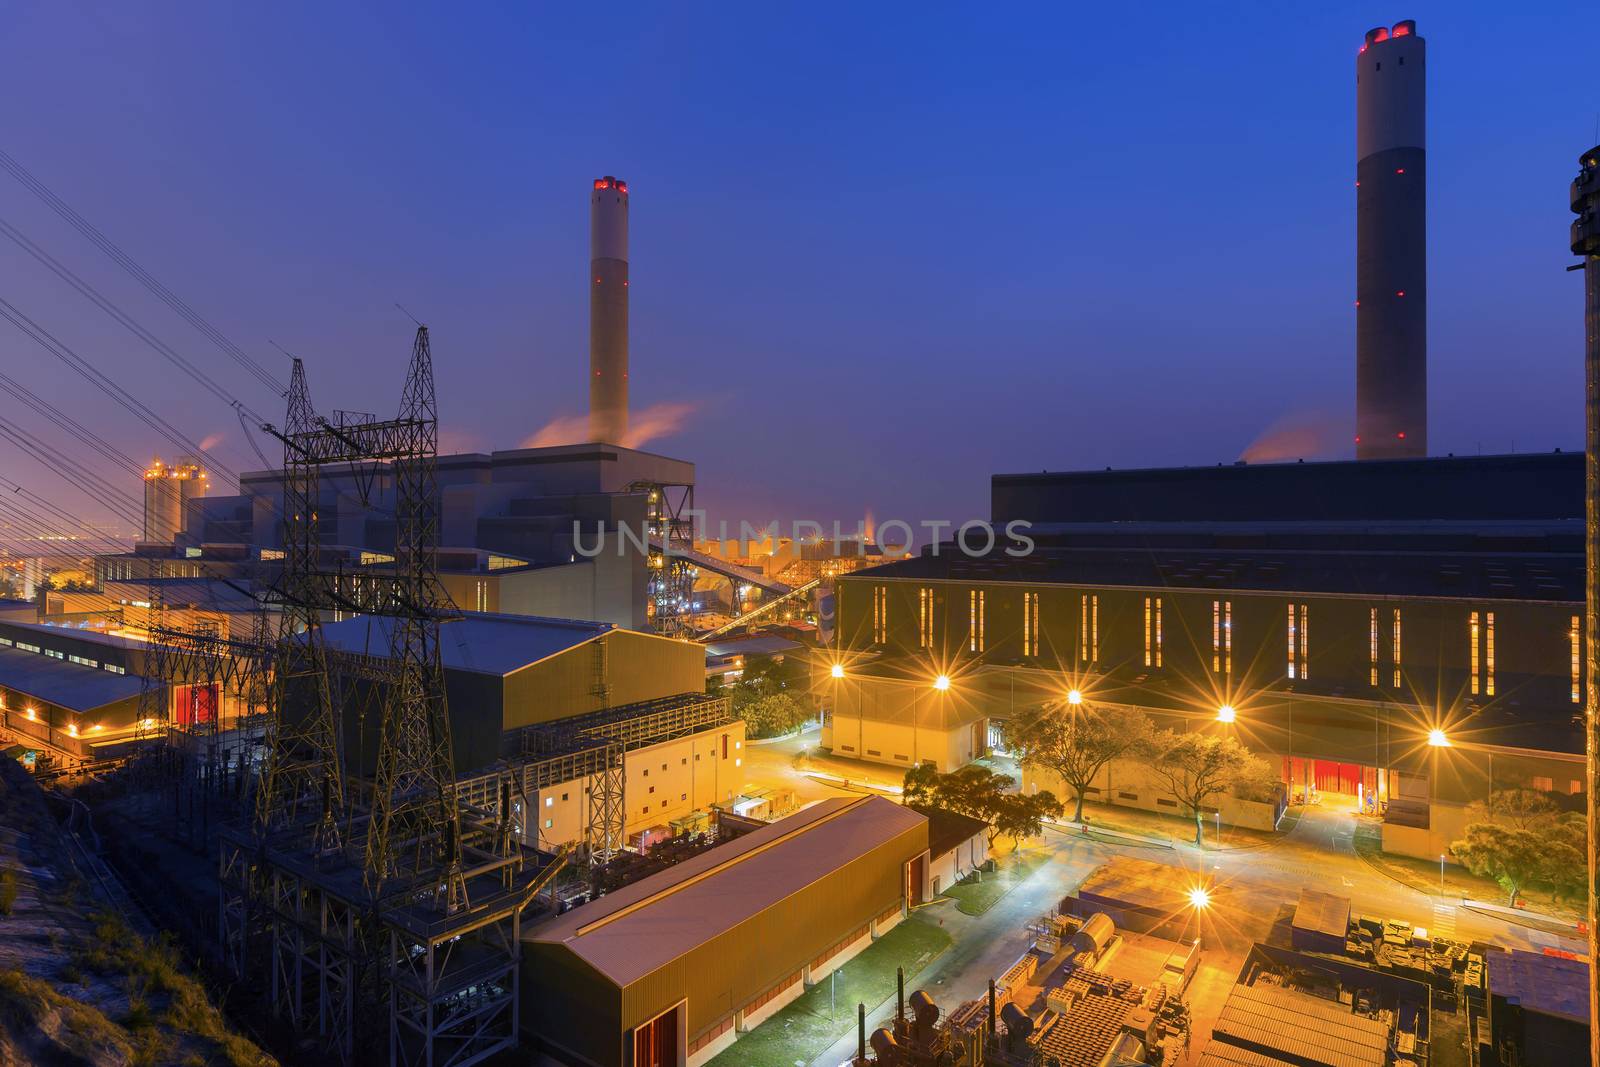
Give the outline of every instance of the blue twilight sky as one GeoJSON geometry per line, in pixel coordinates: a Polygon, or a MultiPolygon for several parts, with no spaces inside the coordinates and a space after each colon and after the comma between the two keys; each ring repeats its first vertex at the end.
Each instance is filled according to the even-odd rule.
{"type": "MultiPolygon", "coordinates": [[[[603,173],[627,178],[632,192],[632,382],[634,407],[687,405],[685,425],[646,447],[697,462],[700,502],[726,518],[963,518],[987,514],[988,475],[1000,471],[1231,461],[1241,456],[1348,454],[1353,420],[1354,58],[1365,28],[1412,16],[1429,45],[1431,447],[1437,452],[1538,450],[1582,444],[1581,292],[1566,252],[1568,181],[1595,136],[1600,94],[1582,49],[1600,35],[1600,4],[1061,5],[91,4],[27,0],[6,6],[0,145],[256,359],[284,369],[268,338],[306,357],[319,409],[392,410],[412,331],[395,300],[431,324],[447,447],[509,448],[586,405],[588,182],[603,173]]],[[[196,438],[221,434],[216,456],[234,469],[256,466],[234,415],[3,239],[0,294],[196,438]]],[[[282,405],[2,172],[0,216],[91,282],[151,331],[263,411],[282,405]]],[[[134,456],[172,451],[3,321],[0,366],[64,403],[134,456]]],[[[88,514],[97,506],[0,441],[0,470],[88,514]]],[[[56,433],[8,402],[0,414],[32,433],[56,433]]]]}

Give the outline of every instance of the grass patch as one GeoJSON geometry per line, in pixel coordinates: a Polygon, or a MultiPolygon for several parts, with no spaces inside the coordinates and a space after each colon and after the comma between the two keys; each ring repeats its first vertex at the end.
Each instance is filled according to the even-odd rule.
{"type": "Polygon", "coordinates": [[[1002,857],[997,862],[997,869],[993,872],[980,874],[977,879],[961,882],[943,891],[940,895],[955,900],[957,909],[965,914],[975,916],[984,914],[1018,884],[1026,879],[1048,861],[1049,856],[1041,852],[1025,852],[1002,857]]]}
{"type": "Polygon", "coordinates": [[[97,1009],[56,992],[49,984],[15,969],[0,970],[0,1015],[13,1033],[19,1035],[53,1033],[53,1043],[70,1056],[85,1062],[99,1062],[103,1059],[134,1060],[135,1049],[122,1030],[97,1009]]]}
{"type": "Polygon", "coordinates": [[[854,1032],[857,1003],[865,1003],[870,1011],[895,993],[897,967],[904,966],[908,981],[951,945],[951,935],[936,925],[914,919],[903,922],[842,966],[832,979],[832,1009],[830,1013],[830,979],[825,979],[710,1061],[707,1067],[786,1067],[798,1061],[808,1063],[833,1043],[854,1032]]]}
{"type": "Polygon", "coordinates": [[[182,970],[176,949],[168,936],[152,942],[142,937],[115,916],[102,915],[97,918],[90,943],[74,961],[77,968],[101,975],[124,977],[130,990],[129,1028],[143,1030],[146,1023],[156,1023],[174,1035],[203,1042],[213,1048],[215,1061],[233,1067],[254,1067],[275,1061],[247,1039],[230,1031],[200,982],[182,970]]]}

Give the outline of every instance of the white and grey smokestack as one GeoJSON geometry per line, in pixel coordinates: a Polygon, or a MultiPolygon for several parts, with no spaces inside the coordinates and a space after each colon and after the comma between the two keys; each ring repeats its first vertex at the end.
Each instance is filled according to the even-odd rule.
{"type": "Polygon", "coordinates": [[[589,434],[592,441],[620,444],[626,435],[628,418],[628,337],[629,331],[628,184],[610,175],[594,180],[591,193],[590,336],[590,401],[589,434]]]}
{"type": "Polygon", "coordinates": [[[1357,57],[1357,238],[1356,333],[1357,423],[1356,454],[1358,459],[1421,457],[1427,455],[1427,327],[1425,75],[1426,46],[1411,19],[1368,31],[1357,57]]]}

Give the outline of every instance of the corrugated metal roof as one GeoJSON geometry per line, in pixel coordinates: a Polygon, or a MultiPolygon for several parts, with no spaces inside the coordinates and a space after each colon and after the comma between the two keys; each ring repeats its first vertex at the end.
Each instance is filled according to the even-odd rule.
{"type": "Polygon", "coordinates": [[[1226,1044],[1220,1041],[1212,1041],[1207,1045],[1196,1067],[1296,1067],[1290,1061],[1271,1055],[1226,1044]]]}
{"type": "Polygon", "coordinates": [[[734,655],[751,655],[760,656],[792,652],[805,647],[800,643],[775,634],[764,634],[752,636],[725,639],[709,642],[705,646],[708,659],[734,655]]]}
{"type": "Polygon", "coordinates": [[[1590,965],[1585,961],[1516,950],[1486,954],[1489,990],[1493,995],[1517,1004],[1525,1010],[1566,1018],[1586,1025],[1589,1020],[1588,983],[1590,965]]]}
{"type": "Polygon", "coordinates": [[[1296,1062],[1331,1067],[1385,1067],[1390,1039],[1390,1027],[1384,1022],[1356,1014],[1343,1005],[1278,985],[1235,985],[1212,1030],[1213,1038],[1230,1043],[1278,1053],[1296,1062]]]}
{"type": "Polygon", "coordinates": [[[1342,938],[1348,935],[1351,906],[1349,898],[1311,889],[1303,889],[1291,924],[1297,929],[1312,931],[1342,938]]]}
{"type": "Polygon", "coordinates": [[[830,799],[701,854],[565,914],[525,934],[525,940],[562,945],[622,988],[778,903],[854,859],[920,825],[925,818],[913,810],[874,796],[830,799]]]}
{"type": "MultiPolygon", "coordinates": [[[[616,628],[614,624],[494,613],[469,613],[440,624],[440,641],[443,663],[446,668],[503,676],[582,644],[616,628]]],[[[323,626],[323,633],[330,647],[344,651],[386,655],[389,649],[390,619],[360,616],[323,626]]]]}
{"type": "Polygon", "coordinates": [[[65,662],[39,653],[0,647],[0,685],[25,693],[41,701],[79,712],[86,712],[140,694],[142,682],[138,676],[121,675],[82,665],[65,662]]]}

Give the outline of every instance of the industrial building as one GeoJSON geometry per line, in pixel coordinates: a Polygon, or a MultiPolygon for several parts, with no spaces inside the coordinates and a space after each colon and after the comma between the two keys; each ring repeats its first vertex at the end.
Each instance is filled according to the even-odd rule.
{"type": "Polygon", "coordinates": [[[1356,178],[1357,224],[1356,332],[1357,458],[1372,459],[1427,456],[1426,83],[1426,44],[1412,19],[1368,31],[1356,57],[1357,105],[1357,155],[1356,178]]]}
{"type": "MultiPolygon", "coordinates": [[[[505,732],[614,707],[704,690],[703,653],[700,646],[601,623],[500,614],[470,612],[440,623],[440,642],[456,769],[465,774],[499,759],[505,732]]],[[[390,647],[390,620],[363,615],[323,626],[323,635],[331,651],[353,655],[387,657],[390,647]]],[[[355,731],[360,717],[354,703],[345,717],[348,730],[355,731]]],[[[347,738],[350,753],[358,753],[363,740],[352,732],[347,738]]],[[[369,753],[376,739],[366,737],[369,753]]]]}
{"type": "Polygon", "coordinates": [[[79,652],[65,653],[53,642],[46,643],[30,634],[18,634],[15,628],[5,623],[0,631],[0,720],[13,737],[39,743],[43,750],[63,753],[82,759],[93,759],[96,748],[128,738],[134,730],[140,703],[141,679],[105,669],[79,652]]]}
{"type": "Polygon", "coordinates": [[[1514,950],[1485,953],[1488,1025],[1486,1034],[1480,1030],[1480,1049],[1497,1057],[1493,1062],[1521,1064],[1525,1067],[1557,1067],[1586,1061],[1590,1037],[1589,961],[1548,954],[1514,950]]]}
{"type": "Polygon", "coordinates": [[[523,1028],[547,1057],[575,1067],[639,1067],[704,1063],[900,921],[908,905],[922,899],[927,871],[928,827],[923,815],[878,797],[826,800],[523,932],[523,1028]]]}
{"type": "Polygon", "coordinates": [[[913,809],[928,818],[929,856],[928,868],[929,896],[935,896],[976,872],[988,862],[990,826],[981,819],[936,807],[912,805],[913,809]]]}
{"type": "MultiPolygon", "coordinates": [[[[1011,556],[1002,546],[971,556],[952,543],[907,560],[838,579],[839,674],[825,692],[830,710],[823,741],[837,755],[857,756],[880,708],[897,709],[904,720],[957,726],[878,753],[958,766],[965,722],[1002,723],[1021,710],[1078,693],[1083,701],[1140,708],[1174,729],[1229,730],[1276,765],[1289,792],[1384,813],[1385,849],[1435,858],[1460,836],[1467,804],[1505,786],[1535,788],[1574,808],[1582,805],[1583,583],[1583,456],[1547,455],[1288,464],[995,476],[992,525],[1027,519],[1033,551],[1011,556]]],[[[1115,767],[1090,799],[1157,808],[1148,791],[1121,789],[1115,767]]],[[[1243,822],[1244,805],[1228,804],[1222,814],[1243,822]]]]}

